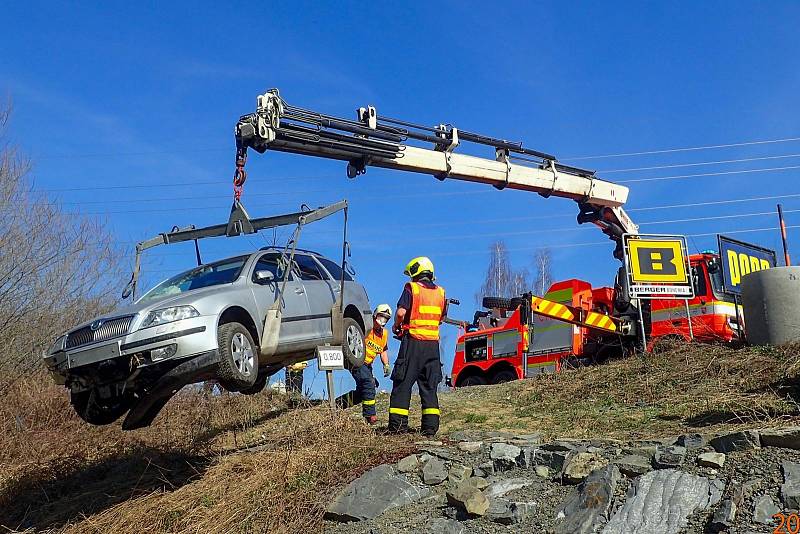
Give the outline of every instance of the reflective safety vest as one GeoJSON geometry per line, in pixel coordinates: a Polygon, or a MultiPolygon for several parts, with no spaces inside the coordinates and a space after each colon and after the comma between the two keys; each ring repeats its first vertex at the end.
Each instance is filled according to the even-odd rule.
{"type": "Polygon", "coordinates": [[[412,307],[410,311],[408,323],[404,327],[412,338],[423,340],[439,340],[439,327],[443,318],[446,300],[444,287],[428,288],[417,282],[408,282],[412,295],[412,307]]]}
{"type": "Polygon", "coordinates": [[[373,327],[369,332],[365,339],[365,345],[366,351],[365,360],[365,364],[371,364],[379,354],[383,353],[388,343],[388,337],[389,333],[387,328],[383,328],[381,335],[377,335],[373,327]]]}

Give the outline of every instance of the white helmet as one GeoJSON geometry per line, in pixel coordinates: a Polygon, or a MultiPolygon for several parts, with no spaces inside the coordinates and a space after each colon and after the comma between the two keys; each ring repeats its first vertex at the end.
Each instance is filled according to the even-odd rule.
{"type": "Polygon", "coordinates": [[[373,313],[374,316],[382,315],[386,317],[387,320],[392,318],[392,312],[391,307],[387,304],[379,304],[375,309],[373,313]]]}

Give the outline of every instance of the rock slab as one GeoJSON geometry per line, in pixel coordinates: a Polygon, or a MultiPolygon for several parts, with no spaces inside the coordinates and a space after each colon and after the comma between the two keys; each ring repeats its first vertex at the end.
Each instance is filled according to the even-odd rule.
{"type": "Polygon", "coordinates": [[[425,533],[436,534],[466,534],[466,529],[464,525],[458,521],[442,518],[437,518],[429,521],[425,526],[425,533]]]}
{"type": "Polygon", "coordinates": [[[488,498],[493,498],[500,497],[512,491],[526,487],[532,484],[532,480],[524,478],[512,478],[510,479],[500,480],[491,484],[486,488],[485,493],[488,498]]]}
{"type": "Polygon", "coordinates": [[[788,427],[788,428],[764,430],[760,432],[762,446],[777,447],[793,449],[800,449],[800,427],[788,427]]]}
{"type": "Polygon", "coordinates": [[[653,461],[655,466],[659,468],[677,468],[683,463],[686,453],[686,448],[678,445],[672,446],[658,446],[653,461]]]}
{"type": "Polygon", "coordinates": [[[401,459],[397,464],[397,470],[401,473],[408,473],[414,471],[419,467],[420,463],[419,457],[415,454],[412,454],[401,459]]]}
{"type": "Polygon", "coordinates": [[[533,513],[535,509],[535,503],[531,502],[514,502],[504,499],[493,499],[487,513],[487,517],[494,522],[506,525],[511,525],[523,521],[533,513]]]}
{"type": "Polygon", "coordinates": [[[505,443],[492,443],[490,451],[490,458],[493,462],[496,470],[503,471],[511,469],[517,466],[518,459],[522,454],[522,449],[516,446],[505,443]]]}
{"type": "Polygon", "coordinates": [[[618,467],[612,464],[592,472],[562,504],[559,510],[558,517],[564,520],[555,527],[556,534],[587,534],[595,532],[597,528],[606,522],[612,504],[615,491],[621,477],[618,467]]]}
{"type": "Polygon", "coordinates": [[[781,499],[785,508],[796,510],[800,508],[800,464],[787,461],[781,462],[784,478],[784,483],[781,487],[781,499]]]}
{"type": "Polygon", "coordinates": [[[572,484],[576,484],[584,480],[593,471],[603,467],[608,464],[608,460],[599,454],[591,452],[578,452],[572,456],[564,467],[562,474],[564,481],[572,484]]]}
{"type": "Polygon", "coordinates": [[[646,457],[637,455],[626,455],[614,460],[614,463],[619,469],[622,474],[630,478],[634,478],[648,472],[652,469],[650,460],[646,457]]]}
{"type": "Polygon", "coordinates": [[[367,520],[376,518],[388,509],[409,504],[429,495],[430,491],[426,488],[418,488],[412,484],[404,477],[396,475],[393,468],[389,465],[381,465],[370,470],[344,488],[335,498],[328,507],[325,513],[325,519],[343,522],[367,520]]]}
{"type": "Polygon", "coordinates": [[[723,453],[708,452],[698,455],[697,460],[697,464],[704,467],[709,467],[713,468],[718,469],[722,468],[724,464],[727,456],[723,453]]]}
{"type": "Polygon", "coordinates": [[[449,504],[462,510],[471,516],[484,516],[489,509],[490,503],[486,496],[478,489],[470,484],[466,483],[462,483],[454,489],[447,492],[447,500],[449,504]]]}
{"type": "Polygon", "coordinates": [[[760,448],[761,445],[759,432],[751,430],[743,431],[726,434],[718,436],[712,439],[710,443],[717,452],[726,453],[737,451],[750,450],[760,448]]]}
{"type": "Polygon", "coordinates": [[[687,526],[689,516],[694,512],[708,508],[714,501],[718,491],[707,478],[672,469],[664,469],[643,474],[632,487],[626,502],[613,516],[603,530],[603,534],[647,534],[657,532],[661,534],[675,534],[687,526]]]}
{"type": "Polygon", "coordinates": [[[450,481],[458,483],[467,479],[471,477],[472,473],[472,467],[467,466],[460,464],[454,464],[450,469],[448,473],[448,478],[450,481]]]}
{"type": "Polygon", "coordinates": [[[448,471],[444,463],[436,458],[431,458],[424,465],[422,473],[422,478],[424,483],[430,485],[436,485],[441,483],[448,477],[448,471]]]}
{"type": "Polygon", "coordinates": [[[774,515],[781,512],[781,510],[774,502],[771,497],[767,495],[763,495],[754,501],[754,507],[753,520],[758,523],[765,524],[770,524],[774,521],[773,516],[774,515]]]}
{"type": "Polygon", "coordinates": [[[475,453],[480,452],[483,446],[483,442],[479,441],[464,441],[466,442],[461,442],[457,444],[458,449],[464,452],[469,453],[475,453]]]}
{"type": "Polygon", "coordinates": [[[730,529],[732,527],[736,517],[737,510],[737,506],[731,499],[725,499],[714,513],[711,523],[711,527],[715,532],[719,532],[730,529]]]}
{"type": "Polygon", "coordinates": [[[688,450],[692,450],[701,448],[705,446],[707,442],[706,438],[702,434],[696,433],[688,434],[681,435],[677,438],[676,445],[682,446],[688,450]]]}
{"type": "Polygon", "coordinates": [[[563,451],[550,451],[542,449],[533,449],[529,451],[530,461],[532,465],[542,465],[555,472],[561,472],[566,461],[567,453],[563,451]]]}

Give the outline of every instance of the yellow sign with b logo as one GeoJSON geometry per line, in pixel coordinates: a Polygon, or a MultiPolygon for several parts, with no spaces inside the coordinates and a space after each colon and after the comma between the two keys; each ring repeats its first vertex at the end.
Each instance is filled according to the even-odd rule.
{"type": "Polygon", "coordinates": [[[682,239],[629,239],[627,243],[629,260],[630,276],[632,282],[646,284],[652,283],[685,284],[689,282],[689,277],[682,239]]]}

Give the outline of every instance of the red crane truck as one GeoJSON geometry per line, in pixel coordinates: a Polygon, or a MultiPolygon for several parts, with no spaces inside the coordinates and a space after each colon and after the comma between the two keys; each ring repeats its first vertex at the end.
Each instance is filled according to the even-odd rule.
{"type": "MultiPolygon", "coordinates": [[[[564,365],[579,363],[598,363],[633,350],[637,342],[637,329],[621,329],[615,332],[584,320],[567,322],[551,310],[537,310],[531,294],[512,299],[486,297],[482,303],[487,310],[476,312],[474,322],[463,326],[457,341],[450,382],[454,386],[494,384],[559,370],[564,365]]],[[[722,280],[718,255],[709,252],[689,256],[696,296],[688,301],[694,339],[703,342],[737,342],[740,336],[741,307],[736,305],[731,297],[722,293],[722,280]]],[[[588,282],[571,278],[552,285],[543,300],[563,305],[568,310],[580,310],[585,313],[596,312],[612,318],[615,307],[619,307],[618,293],[621,286],[593,288],[588,282]]],[[[656,299],[649,302],[649,313],[644,314],[649,347],[666,339],[690,339],[690,330],[684,300],[656,299]]]]}

